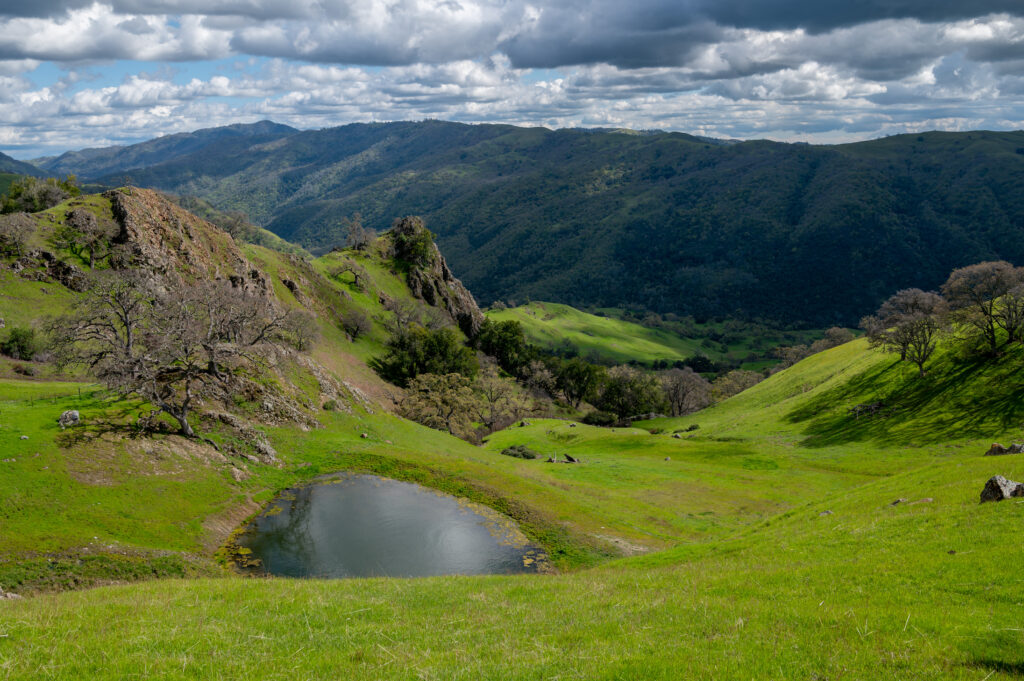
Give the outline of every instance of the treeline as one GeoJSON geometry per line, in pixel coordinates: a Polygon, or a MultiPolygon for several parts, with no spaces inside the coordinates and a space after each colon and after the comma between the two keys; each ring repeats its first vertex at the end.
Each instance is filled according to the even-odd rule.
{"type": "Polygon", "coordinates": [[[872,346],[900,356],[900,360],[916,364],[920,376],[926,376],[926,365],[943,339],[952,339],[968,354],[986,357],[997,357],[1007,346],[1024,341],[1024,269],[1005,261],[988,261],[953,270],[939,292],[910,289],[901,290],[884,302],[875,314],[864,318],[861,323],[872,346]]]}
{"type": "MultiPolygon", "coordinates": [[[[384,379],[407,389],[400,406],[403,416],[474,442],[529,415],[562,413],[581,417],[585,423],[604,426],[625,425],[633,419],[658,414],[680,416],[694,412],[752,387],[772,372],[736,369],[708,377],[687,364],[655,371],[628,365],[606,367],[578,357],[563,357],[527,342],[520,322],[485,320],[478,334],[468,343],[462,343],[458,334],[439,319],[423,322],[399,313],[395,315],[385,353],[370,363],[384,379]]],[[[791,348],[793,356],[819,351],[847,341],[853,337],[849,331],[838,329],[810,347],[791,348]]]]}

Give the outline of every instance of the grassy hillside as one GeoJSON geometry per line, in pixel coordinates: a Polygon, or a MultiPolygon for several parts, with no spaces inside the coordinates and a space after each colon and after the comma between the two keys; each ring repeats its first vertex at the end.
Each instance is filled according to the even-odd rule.
{"type": "MultiPolygon", "coordinates": [[[[204,197],[221,209],[242,209],[261,225],[320,254],[343,242],[342,218],[360,212],[368,226],[386,229],[397,215],[422,214],[459,277],[485,305],[501,298],[549,300],[581,307],[637,307],[707,318],[744,316],[825,326],[854,324],[894,291],[907,287],[934,288],[956,267],[998,257],[1024,263],[1024,193],[1024,132],[931,133],[899,136],[849,145],[823,146],[756,141],[722,145],[679,133],[634,134],[622,131],[555,130],[426,121],[354,125],[304,132],[277,131],[264,141],[248,135],[143,164],[146,144],[117,150],[128,164],[105,179],[119,185],[127,174],[142,185],[204,197]]],[[[60,170],[93,179],[114,166],[67,158],[60,170]]],[[[208,130],[187,143],[204,144],[208,130]]]]}
{"type": "Polygon", "coordinates": [[[518,307],[488,310],[486,316],[497,321],[519,321],[528,341],[551,351],[564,351],[569,345],[582,356],[608,363],[622,363],[633,361],[649,364],[659,360],[677,361],[703,354],[716,361],[724,360],[749,368],[762,368],[776,361],[763,358],[770,349],[779,345],[792,345],[811,342],[821,335],[816,331],[749,330],[731,334],[730,342],[715,341],[712,337],[721,337],[723,331],[720,323],[690,324],[692,335],[687,336],[665,329],[648,327],[616,317],[616,309],[594,315],[559,303],[532,302],[518,307]]]}
{"type": "Polygon", "coordinates": [[[1017,544],[1008,540],[1024,518],[1024,506],[1010,502],[978,505],[978,491],[993,472],[1024,479],[1024,457],[982,458],[989,441],[1019,435],[1024,405],[1004,388],[1023,357],[1017,350],[987,369],[966,365],[947,353],[924,382],[857,341],[810,358],[700,415],[645,425],[669,429],[657,435],[638,429],[607,431],[544,421],[495,434],[482,450],[386,417],[327,415],[327,431],[274,433],[289,466],[274,473],[284,483],[297,461],[313,461],[318,469],[349,465],[418,470],[431,485],[455,473],[585,531],[675,548],[555,576],[350,580],[173,580],[0,602],[0,666],[10,678],[128,677],[227,678],[258,668],[264,678],[313,678],[327,674],[356,678],[678,678],[682,668],[690,678],[833,678],[1012,679],[1024,668],[1017,544]],[[548,454],[571,452],[585,461],[574,466],[508,459],[495,452],[510,442],[527,443],[548,454]],[[850,402],[885,396],[895,411],[877,419],[843,417],[850,402]],[[669,431],[695,421],[701,429],[676,440],[669,431]],[[984,416],[964,413],[963,406],[981,400],[984,416]],[[372,432],[368,441],[354,435],[362,427],[372,432]]]}
{"type": "MultiPolygon", "coordinates": [[[[214,418],[197,421],[197,432],[221,447],[167,433],[143,434],[134,425],[145,405],[117,398],[84,381],[58,380],[36,363],[0,361],[0,587],[29,597],[0,601],[0,668],[7,679],[156,678],[219,679],[258,674],[263,678],[510,678],[1013,679],[1024,673],[1018,533],[1024,503],[978,504],[979,491],[993,473],[1024,481],[1024,455],[982,457],[992,440],[1020,439],[1024,425],[1023,346],[983,363],[944,346],[924,376],[859,340],[815,355],[702,413],[609,430],[542,418],[492,434],[481,448],[388,414],[388,389],[364,364],[383,342],[387,298],[412,300],[398,269],[377,254],[332,253],[314,262],[248,244],[244,255],[266,275],[280,303],[317,313],[322,337],[311,357],[345,384],[338,410],[318,408],[325,377],[311,363],[281,361],[275,375],[285,389],[306,394],[315,423],[258,424],[279,455],[271,464],[230,453],[234,435],[214,418]],[[217,558],[232,530],[283,487],[338,469],[360,471],[416,482],[505,512],[548,551],[558,575],[324,581],[242,578],[225,569],[217,558]],[[352,343],[336,321],[350,305],[374,318],[371,331],[352,343]],[[503,456],[509,445],[526,445],[547,457],[581,459],[574,465],[503,456]],[[353,258],[367,271],[361,287],[335,266],[353,258]],[[85,425],[61,431],[55,419],[71,408],[79,410],[85,425]],[[850,407],[881,402],[873,416],[853,417],[850,407]],[[18,373],[26,366],[40,369],[35,380],[18,373]]],[[[20,325],[76,304],[75,294],[30,268],[3,272],[0,316],[20,325]]],[[[233,259],[230,240],[140,191],[148,216],[169,210],[192,235],[175,247],[197,269],[214,250],[233,259]]],[[[68,205],[39,216],[36,243],[42,246],[68,205]]],[[[78,200],[101,217],[111,208],[100,196],[78,200]]]]}

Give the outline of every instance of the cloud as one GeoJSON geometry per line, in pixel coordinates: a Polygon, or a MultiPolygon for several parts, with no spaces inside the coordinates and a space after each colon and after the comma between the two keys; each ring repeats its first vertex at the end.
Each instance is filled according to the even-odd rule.
{"type": "Polygon", "coordinates": [[[0,0],[0,138],[15,151],[125,141],[223,123],[269,117],[303,128],[354,121],[429,117],[531,124],[659,127],[725,137],[771,136],[782,139],[845,140],[931,126],[1021,127],[1024,109],[1024,4],[1017,0],[983,0],[969,5],[958,0],[861,0],[845,3],[787,0],[397,0],[42,0],[32,3],[0,0]],[[145,62],[126,77],[111,78],[106,62],[145,62]],[[235,69],[217,73],[210,60],[236,61],[235,69]],[[32,72],[47,61],[60,66],[32,72]]]}

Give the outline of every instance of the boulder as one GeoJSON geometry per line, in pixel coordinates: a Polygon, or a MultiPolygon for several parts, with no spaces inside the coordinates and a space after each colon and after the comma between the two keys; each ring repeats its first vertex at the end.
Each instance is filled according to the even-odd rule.
{"type": "Polygon", "coordinates": [[[1000,501],[1014,497],[1024,497],[1024,484],[1008,480],[1001,475],[995,475],[987,481],[980,495],[980,502],[993,501],[1000,501]]]}
{"type": "Polygon", "coordinates": [[[984,455],[987,456],[1004,455],[1010,453],[1008,449],[999,443],[993,443],[990,448],[984,455]]]}
{"type": "Polygon", "coordinates": [[[80,424],[80,416],[78,410],[69,410],[63,412],[59,418],[58,423],[62,429],[80,424]]]}
{"type": "Polygon", "coordinates": [[[579,459],[575,458],[568,454],[564,454],[567,463],[580,463],[579,459]]]}

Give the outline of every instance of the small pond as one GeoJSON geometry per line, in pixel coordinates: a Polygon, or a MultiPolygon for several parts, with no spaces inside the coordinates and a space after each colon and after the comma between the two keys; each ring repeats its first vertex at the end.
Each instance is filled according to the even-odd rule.
{"type": "Polygon", "coordinates": [[[491,509],[414,484],[369,475],[341,474],[322,477],[281,494],[236,537],[240,565],[253,572],[292,577],[321,577],[332,578],[385,576],[406,577],[457,574],[501,574],[531,572],[546,569],[546,556],[520,532],[513,521],[491,509]]]}

